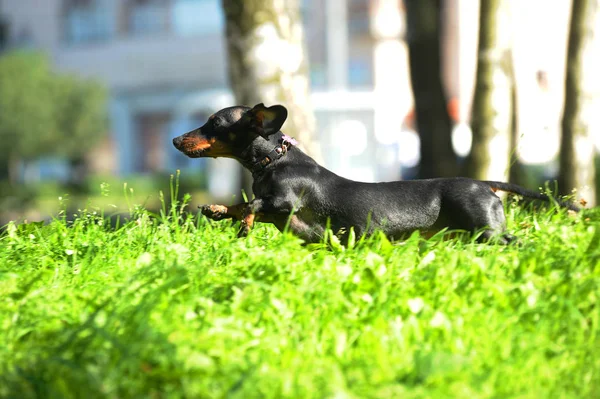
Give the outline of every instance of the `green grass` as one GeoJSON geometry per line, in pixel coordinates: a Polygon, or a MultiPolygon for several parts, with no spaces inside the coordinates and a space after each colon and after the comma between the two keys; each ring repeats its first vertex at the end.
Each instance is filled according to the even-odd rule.
{"type": "Polygon", "coordinates": [[[600,398],[600,215],[595,209],[575,216],[553,210],[532,212],[508,205],[508,230],[518,236],[522,244],[508,247],[474,243],[468,239],[424,239],[415,233],[404,242],[392,243],[380,235],[358,241],[350,248],[342,248],[335,240],[323,245],[302,246],[300,241],[269,226],[259,226],[245,239],[235,239],[236,229],[228,221],[209,222],[185,211],[189,198],[155,215],[130,204],[131,219],[111,228],[101,209],[90,206],[69,223],[63,213],[49,225],[9,225],[0,241],[0,396],[19,398],[105,397],[275,398],[600,398]]]}

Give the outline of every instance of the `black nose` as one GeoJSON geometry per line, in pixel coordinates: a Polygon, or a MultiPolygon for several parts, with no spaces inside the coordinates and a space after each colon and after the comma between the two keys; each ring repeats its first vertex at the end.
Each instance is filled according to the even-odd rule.
{"type": "Polygon", "coordinates": [[[180,136],[173,138],[173,144],[175,147],[179,147],[180,144],[182,140],[182,137],[180,136]]]}

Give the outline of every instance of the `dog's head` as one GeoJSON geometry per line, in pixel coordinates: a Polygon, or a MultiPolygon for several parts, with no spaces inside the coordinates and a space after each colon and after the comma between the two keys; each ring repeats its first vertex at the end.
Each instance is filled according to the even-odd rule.
{"type": "Polygon", "coordinates": [[[287,118],[287,109],[281,105],[266,107],[262,103],[251,108],[243,106],[237,106],[225,108],[210,116],[208,120],[203,126],[177,137],[172,140],[175,147],[189,157],[195,158],[202,157],[223,157],[238,158],[241,152],[259,137],[266,139],[271,135],[278,132],[287,118]]]}

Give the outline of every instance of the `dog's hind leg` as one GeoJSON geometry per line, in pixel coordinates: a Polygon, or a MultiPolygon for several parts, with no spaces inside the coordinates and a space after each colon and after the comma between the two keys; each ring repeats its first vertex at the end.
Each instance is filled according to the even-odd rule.
{"type": "Polygon", "coordinates": [[[516,241],[517,239],[514,235],[504,232],[504,229],[499,230],[487,229],[479,236],[478,241],[485,242],[495,242],[502,245],[508,245],[516,241]]]}
{"type": "Polygon", "coordinates": [[[451,222],[451,228],[455,228],[474,232],[482,231],[478,238],[478,242],[494,242],[506,245],[516,240],[512,235],[506,233],[506,219],[502,202],[499,197],[486,187],[472,187],[473,192],[466,196],[459,192],[453,192],[451,196],[448,200],[450,204],[449,210],[446,211],[446,216],[451,222]]]}
{"type": "Polygon", "coordinates": [[[501,200],[495,196],[488,202],[479,203],[474,206],[480,206],[480,209],[471,213],[474,217],[470,220],[474,229],[486,228],[479,238],[479,241],[491,242],[495,242],[499,244],[506,245],[516,241],[516,237],[506,232],[506,218],[501,200]]]}

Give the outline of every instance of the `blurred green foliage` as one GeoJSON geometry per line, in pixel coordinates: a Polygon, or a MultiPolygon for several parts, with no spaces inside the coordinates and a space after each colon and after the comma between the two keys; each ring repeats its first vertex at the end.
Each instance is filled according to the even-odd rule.
{"type": "MultiPolygon", "coordinates": [[[[56,215],[59,198],[68,199],[66,203],[69,217],[78,209],[83,208],[90,202],[99,203],[104,205],[115,204],[114,212],[118,213],[126,210],[126,200],[123,194],[127,194],[151,211],[156,211],[160,207],[159,192],[169,192],[169,172],[120,177],[103,175],[89,175],[79,186],[54,180],[45,180],[38,182],[14,185],[7,181],[0,180],[0,229],[11,220],[19,221],[26,220],[46,220],[56,215]]],[[[188,171],[180,177],[178,181],[181,192],[193,194],[198,201],[193,204],[194,209],[198,205],[214,200],[207,192],[207,181],[205,173],[201,171],[188,171]]],[[[234,201],[227,197],[224,201],[234,201]]]]}
{"type": "Polygon", "coordinates": [[[45,55],[29,51],[14,51],[0,57],[0,153],[4,154],[0,159],[0,173],[5,173],[9,171],[11,160],[31,160],[46,156],[61,156],[71,159],[79,159],[101,139],[107,130],[107,91],[99,83],[72,75],[62,74],[53,71],[45,55]]]}

